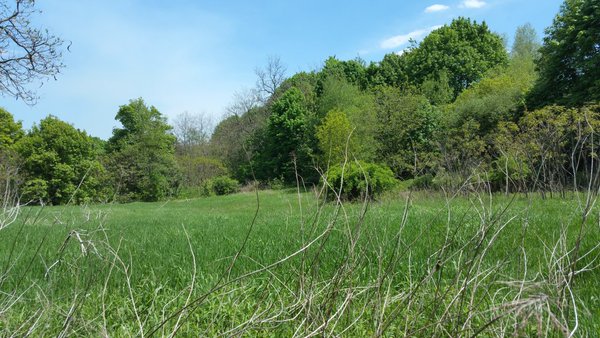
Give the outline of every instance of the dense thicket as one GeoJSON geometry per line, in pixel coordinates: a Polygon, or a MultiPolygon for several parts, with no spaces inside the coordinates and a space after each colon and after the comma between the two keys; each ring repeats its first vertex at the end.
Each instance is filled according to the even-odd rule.
{"type": "MultiPolygon", "coordinates": [[[[589,174],[594,165],[600,119],[598,73],[600,65],[599,5],[593,0],[566,0],[541,44],[530,24],[517,28],[510,53],[501,37],[491,31],[485,22],[478,23],[467,18],[459,18],[433,31],[420,44],[414,43],[402,53],[389,53],[379,62],[367,63],[359,59],[343,61],[330,56],[319,70],[297,73],[286,79],[285,68],[277,58],[270,58],[266,67],[257,69],[257,88],[237,93],[227,115],[214,128],[204,116],[185,113],[176,118],[173,129],[157,109],[138,99],[120,107],[116,116],[121,125],[107,142],[95,139],[54,117],[48,117],[26,133],[7,111],[0,110],[0,152],[3,165],[21,168],[21,193],[26,200],[59,203],[114,199],[123,200],[157,200],[179,194],[212,194],[237,190],[237,182],[257,181],[272,186],[325,183],[328,172],[341,185],[345,166],[353,170],[351,183],[359,187],[358,179],[372,176],[372,182],[387,182],[383,186],[393,186],[388,176],[411,181],[414,188],[446,188],[483,184],[505,192],[534,190],[549,193],[563,192],[594,178],[589,174]],[[357,168],[378,168],[361,176],[357,168]]],[[[348,198],[363,194],[349,189],[346,193],[348,198]]]]}

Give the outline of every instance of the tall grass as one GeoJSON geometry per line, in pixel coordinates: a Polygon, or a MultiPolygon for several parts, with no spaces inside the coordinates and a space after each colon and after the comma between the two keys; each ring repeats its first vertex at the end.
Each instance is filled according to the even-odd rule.
{"type": "Polygon", "coordinates": [[[600,324],[593,319],[600,317],[599,221],[595,192],[574,193],[562,199],[543,200],[534,194],[502,196],[493,194],[484,186],[474,190],[467,186],[451,193],[397,192],[375,202],[367,199],[357,203],[325,200],[322,191],[265,191],[193,200],[113,205],[20,208],[20,215],[0,231],[0,330],[3,336],[241,336],[493,336],[593,336],[600,331],[600,324]]]}

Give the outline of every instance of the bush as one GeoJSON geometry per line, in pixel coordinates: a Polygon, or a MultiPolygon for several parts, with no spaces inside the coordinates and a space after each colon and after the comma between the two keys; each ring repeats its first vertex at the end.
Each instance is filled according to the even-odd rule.
{"type": "Polygon", "coordinates": [[[395,187],[398,182],[394,177],[393,172],[387,167],[375,164],[360,161],[348,163],[345,167],[339,166],[331,167],[327,172],[326,176],[331,188],[340,193],[341,198],[347,200],[353,200],[361,198],[369,198],[373,199],[377,197],[382,193],[395,187]]]}
{"type": "Polygon", "coordinates": [[[433,187],[433,182],[434,178],[433,175],[429,174],[425,174],[425,175],[414,178],[410,185],[410,189],[417,190],[424,190],[429,189],[433,187]]]}
{"type": "Polygon", "coordinates": [[[240,185],[238,181],[227,176],[218,176],[206,181],[205,182],[202,187],[202,194],[206,196],[221,195],[233,194],[239,191],[240,185]]]}

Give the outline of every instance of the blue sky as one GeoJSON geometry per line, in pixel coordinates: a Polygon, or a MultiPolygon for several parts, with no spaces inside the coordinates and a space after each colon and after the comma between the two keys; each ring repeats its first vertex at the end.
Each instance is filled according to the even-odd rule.
{"type": "Polygon", "coordinates": [[[243,1],[141,0],[37,0],[37,7],[44,12],[34,20],[34,24],[45,27],[71,44],[70,51],[64,53],[65,68],[56,81],[49,81],[38,89],[39,101],[33,108],[10,97],[0,97],[0,103],[28,128],[51,113],[96,137],[108,138],[117,124],[114,117],[120,105],[127,104],[129,100],[141,97],[171,119],[182,112],[203,113],[218,121],[231,101],[234,92],[253,87],[255,83],[255,68],[264,64],[269,56],[278,56],[287,67],[289,76],[298,71],[317,69],[329,55],[343,59],[352,59],[359,56],[367,61],[378,61],[387,53],[400,51],[405,48],[409,37],[419,40],[435,27],[448,23],[455,17],[466,16],[481,22],[485,20],[492,30],[511,39],[517,26],[530,22],[541,37],[559,10],[562,0],[518,0],[388,1],[378,0],[364,1],[350,0],[342,1],[310,0],[298,1],[276,0],[243,1]]]}

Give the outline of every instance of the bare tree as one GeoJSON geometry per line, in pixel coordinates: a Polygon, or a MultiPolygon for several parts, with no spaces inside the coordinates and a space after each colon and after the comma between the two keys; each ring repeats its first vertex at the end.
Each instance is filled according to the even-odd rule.
{"type": "Polygon", "coordinates": [[[259,106],[262,100],[260,96],[259,90],[255,89],[243,89],[234,93],[233,97],[233,101],[226,109],[226,116],[237,116],[239,117],[245,114],[249,111],[259,106]]]}
{"type": "Polygon", "coordinates": [[[205,146],[209,141],[212,129],[212,120],[203,113],[197,114],[190,114],[189,112],[185,112],[178,115],[173,122],[173,133],[177,139],[178,149],[180,152],[189,153],[195,148],[205,146]]]}
{"type": "Polygon", "coordinates": [[[24,101],[28,104],[35,104],[37,97],[34,91],[27,86],[31,83],[39,80],[43,81],[49,78],[56,78],[56,76],[64,66],[61,61],[62,57],[61,47],[64,41],[45,30],[32,27],[31,20],[32,15],[39,12],[34,8],[35,0],[0,0],[0,92],[4,95],[13,96],[24,101]]]}
{"type": "Polygon", "coordinates": [[[263,68],[256,68],[255,72],[258,78],[257,81],[257,88],[261,94],[265,94],[269,96],[273,95],[278,87],[285,81],[286,77],[285,72],[286,74],[287,69],[282,63],[279,57],[275,56],[269,56],[267,60],[267,65],[263,68]]]}

